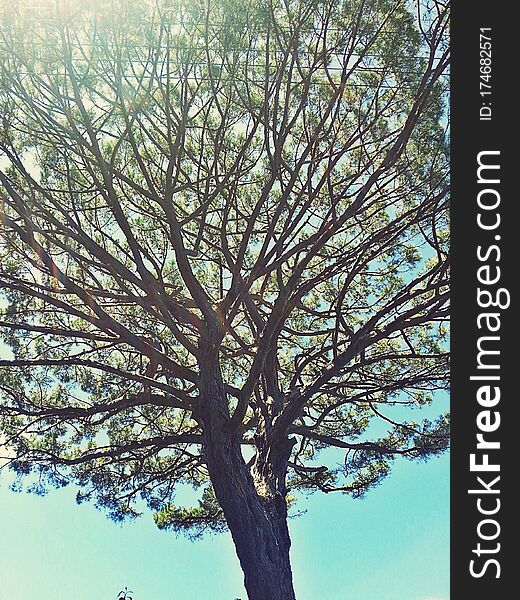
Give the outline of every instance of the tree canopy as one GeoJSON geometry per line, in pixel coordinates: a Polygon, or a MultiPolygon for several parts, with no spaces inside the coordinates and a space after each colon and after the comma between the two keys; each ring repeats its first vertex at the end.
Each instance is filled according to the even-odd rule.
{"type": "Polygon", "coordinates": [[[1,316],[0,329],[7,349],[0,361],[0,429],[5,463],[42,493],[47,485],[79,484],[78,500],[92,500],[117,520],[140,513],[145,500],[159,525],[197,537],[207,529],[231,529],[243,567],[235,508],[227,505],[229,488],[251,482],[252,504],[283,514],[299,490],[339,492],[360,496],[383,479],[395,458],[423,459],[447,449],[448,416],[427,419],[420,413],[447,384],[448,255],[447,8],[442,2],[387,0],[130,1],[103,0],[55,2],[31,0],[32,9],[7,0],[1,10],[0,51],[1,316]],[[198,507],[178,507],[174,497],[179,483],[200,490],[198,507]]]}

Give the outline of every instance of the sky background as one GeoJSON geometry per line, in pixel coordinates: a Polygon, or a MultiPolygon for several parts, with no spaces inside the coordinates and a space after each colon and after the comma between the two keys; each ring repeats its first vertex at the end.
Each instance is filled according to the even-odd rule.
{"type": "MultiPolygon", "coordinates": [[[[117,526],[89,504],[75,505],[73,487],[51,491],[45,498],[9,490],[10,476],[0,476],[0,600],[61,600],[67,598],[78,600],[116,600],[119,591],[126,586],[133,591],[133,600],[222,600],[247,599],[242,584],[242,576],[229,534],[208,537],[198,542],[191,542],[156,528],[149,511],[136,521],[117,526]]],[[[290,521],[293,572],[298,600],[449,600],[449,456],[445,455],[420,464],[401,460],[395,464],[392,474],[377,488],[370,491],[364,500],[352,500],[349,496],[316,494],[300,501],[298,508],[307,510],[305,514],[290,521]]]]}
{"type": "MultiPolygon", "coordinates": [[[[136,521],[117,526],[89,504],[76,505],[74,487],[51,491],[45,498],[9,490],[12,479],[7,472],[0,475],[0,600],[116,600],[120,590],[127,586],[134,600],[246,600],[239,563],[229,534],[206,537],[203,541],[193,542],[157,529],[149,511],[136,521]]],[[[290,521],[292,544],[291,558],[298,600],[449,600],[449,456],[444,454],[423,464],[397,460],[390,476],[361,501],[339,494],[315,494],[301,500],[296,507],[306,513],[290,521]]]]}
{"type": "MultiPolygon", "coordinates": [[[[126,586],[133,591],[133,600],[246,600],[239,563],[229,534],[210,536],[201,541],[192,542],[156,527],[149,511],[135,521],[117,525],[90,504],[76,505],[74,486],[52,491],[44,497],[9,490],[13,477],[9,472],[0,472],[0,600],[117,600],[118,593],[126,586]]],[[[300,499],[295,509],[307,511],[289,522],[292,541],[291,559],[298,600],[449,600],[449,457],[446,453],[423,464],[397,459],[390,476],[359,501],[342,494],[316,494],[300,499]]],[[[432,406],[423,408],[419,416],[432,418],[446,410],[448,395],[438,394],[432,406]]],[[[10,356],[5,344],[0,344],[0,355],[10,356]]]]}

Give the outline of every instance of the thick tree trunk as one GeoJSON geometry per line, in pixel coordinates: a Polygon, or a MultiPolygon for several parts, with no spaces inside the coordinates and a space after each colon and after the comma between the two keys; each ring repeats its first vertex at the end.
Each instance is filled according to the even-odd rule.
{"type": "Polygon", "coordinates": [[[249,600],[295,600],[289,556],[290,540],[287,522],[287,511],[284,493],[273,493],[269,486],[256,485],[241,452],[240,440],[229,431],[229,415],[223,386],[218,368],[209,373],[204,368],[201,384],[204,406],[200,414],[203,425],[205,458],[215,493],[227,521],[244,575],[245,585],[249,600]]]}

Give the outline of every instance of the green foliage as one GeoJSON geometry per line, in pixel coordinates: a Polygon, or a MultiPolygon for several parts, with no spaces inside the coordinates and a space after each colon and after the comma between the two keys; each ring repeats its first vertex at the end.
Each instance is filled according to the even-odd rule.
{"type": "Polygon", "coordinates": [[[440,4],[427,2],[290,0],[285,2],[114,1],[69,2],[61,12],[41,0],[42,22],[31,21],[22,3],[7,2],[1,13],[0,163],[2,231],[0,329],[11,356],[0,362],[0,429],[11,467],[21,476],[32,475],[34,492],[43,493],[46,485],[79,484],[78,501],[92,500],[117,520],[137,516],[147,504],[159,526],[197,538],[206,530],[220,531],[226,525],[213,493],[205,461],[200,374],[205,365],[207,345],[215,352],[226,389],[229,418],[239,422],[244,455],[259,459],[273,432],[284,424],[283,437],[296,441],[288,465],[288,486],[294,490],[342,491],[360,497],[388,474],[395,457],[423,460],[446,449],[449,439],[447,418],[415,417],[447,388],[448,179],[446,15],[440,4]],[[197,507],[181,508],[173,502],[178,484],[200,490],[197,507]]]}
{"type": "Polygon", "coordinates": [[[168,504],[162,508],[160,512],[154,514],[154,518],[155,522],[160,529],[167,529],[175,532],[184,534],[193,541],[201,538],[207,531],[220,532],[227,530],[227,525],[222,510],[215,497],[212,487],[208,487],[204,489],[198,506],[193,508],[179,508],[172,504],[168,504]]]}

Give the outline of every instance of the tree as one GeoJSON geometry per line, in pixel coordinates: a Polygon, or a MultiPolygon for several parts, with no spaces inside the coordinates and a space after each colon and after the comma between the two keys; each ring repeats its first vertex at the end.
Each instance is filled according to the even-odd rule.
{"type": "Polygon", "coordinates": [[[117,520],[137,515],[146,501],[160,527],[198,537],[208,530],[231,530],[250,600],[295,599],[289,557],[288,509],[299,491],[341,492],[359,497],[386,477],[394,458],[423,459],[447,449],[448,416],[432,421],[410,413],[431,403],[436,391],[446,388],[448,363],[446,341],[448,267],[447,240],[448,162],[446,125],[447,7],[442,2],[401,0],[131,1],[104,0],[57,2],[40,0],[36,20],[20,2],[6,2],[2,13],[1,46],[2,255],[0,277],[4,300],[0,325],[11,354],[0,361],[1,423],[6,463],[39,493],[48,485],[79,484],[78,500],[92,500],[117,520]],[[200,491],[199,506],[187,508],[175,505],[175,488],[182,483],[200,491]]]}

